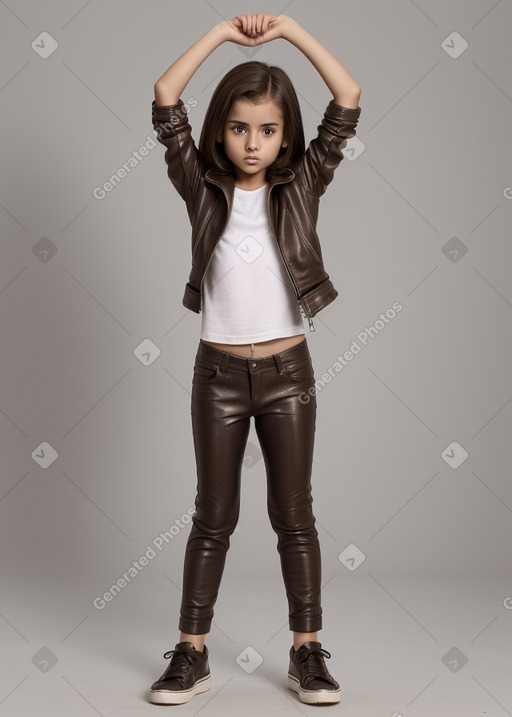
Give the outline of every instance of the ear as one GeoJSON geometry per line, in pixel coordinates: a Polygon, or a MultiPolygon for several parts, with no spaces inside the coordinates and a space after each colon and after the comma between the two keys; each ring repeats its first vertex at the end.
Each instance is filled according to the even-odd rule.
{"type": "Polygon", "coordinates": [[[222,143],[222,134],[220,133],[218,133],[216,138],[216,142],[218,143],[222,143]]]}

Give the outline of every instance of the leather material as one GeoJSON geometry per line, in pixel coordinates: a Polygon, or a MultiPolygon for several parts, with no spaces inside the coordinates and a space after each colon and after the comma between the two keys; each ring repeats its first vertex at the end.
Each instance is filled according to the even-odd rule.
{"type": "Polygon", "coordinates": [[[192,382],[191,415],[197,470],[196,508],[186,547],[183,575],[183,587],[179,629],[190,634],[203,634],[209,632],[232,533],[238,521],[240,506],[240,482],[245,449],[252,416],[265,463],[267,482],[267,505],[271,526],[278,536],[277,545],[288,602],[290,630],[308,632],[322,629],[321,586],[321,554],[312,506],[311,479],[316,413],[316,395],[306,393],[316,382],[308,345],[305,338],[297,344],[279,353],[262,358],[244,358],[218,349],[200,340],[196,355],[192,382]]]}
{"type": "Polygon", "coordinates": [[[183,692],[191,689],[199,682],[206,679],[210,676],[209,663],[209,653],[205,644],[202,653],[197,651],[191,642],[182,642],[176,644],[175,649],[164,654],[165,659],[171,657],[170,663],[161,677],[151,685],[151,693],[163,691],[170,692],[183,692]]]}
{"type": "MultiPolygon", "coordinates": [[[[338,105],[331,100],[326,109],[316,136],[309,144],[302,158],[292,166],[279,171],[266,170],[269,185],[268,210],[272,228],[298,301],[307,317],[311,318],[339,295],[324,267],[320,243],[316,228],[320,198],[333,178],[333,174],[343,157],[342,144],[349,137],[353,136],[362,108],[349,108],[338,105]]],[[[174,105],[158,106],[152,101],[152,123],[159,141],[166,147],[165,157],[168,177],[185,202],[192,229],[191,245],[192,265],[182,301],[185,307],[197,313],[202,310],[202,281],[210,258],[227,224],[233,203],[234,177],[232,173],[208,168],[191,135],[191,129],[184,103],[181,99],[174,105]]],[[[339,233],[335,231],[334,240],[339,241],[339,233]]]]}
{"type": "Polygon", "coordinates": [[[317,690],[324,691],[326,690],[340,692],[340,686],[336,680],[329,673],[325,663],[324,657],[331,657],[330,653],[323,649],[320,642],[314,641],[309,641],[300,646],[296,652],[293,646],[290,649],[289,675],[297,679],[301,689],[312,691],[317,690]]]}

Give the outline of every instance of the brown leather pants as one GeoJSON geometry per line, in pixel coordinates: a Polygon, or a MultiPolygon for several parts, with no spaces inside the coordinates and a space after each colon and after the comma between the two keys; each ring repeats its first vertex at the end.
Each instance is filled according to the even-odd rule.
{"type": "Polygon", "coordinates": [[[271,524],[278,537],[277,545],[289,608],[289,630],[303,632],[314,632],[322,628],[320,547],[312,508],[311,479],[316,413],[316,396],[306,392],[316,382],[306,338],[291,348],[264,358],[243,358],[208,345],[200,340],[195,360],[191,402],[191,413],[197,470],[197,490],[194,513],[186,548],[183,573],[183,587],[179,629],[190,634],[204,634],[209,632],[232,533],[238,521],[240,505],[240,483],[244,454],[252,415],[265,464],[267,480],[267,507],[271,524]]]}

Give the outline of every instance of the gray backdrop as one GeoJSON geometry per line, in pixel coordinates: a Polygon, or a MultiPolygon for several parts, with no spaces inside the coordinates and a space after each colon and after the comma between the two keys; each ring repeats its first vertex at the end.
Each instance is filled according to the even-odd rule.
{"type": "MultiPolygon", "coordinates": [[[[315,511],[322,549],[324,626],[319,638],[333,655],[329,668],[346,689],[345,708],[364,715],[512,714],[512,691],[502,675],[510,674],[512,493],[510,470],[512,315],[510,220],[512,209],[510,3],[489,1],[293,2],[189,2],[43,2],[6,0],[0,4],[2,144],[0,303],[1,321],[1,525],[0,715],[38,714],[150,714],[142,692],[165,668],[161,655],[176,643],[183,559],[196,485],[190,414],[191,378],[201,319],[180,304],[190,267],[190,228],[185,205],[167,178],[163,146],[156,142],[151,123],[152,86],[171,63],[218,20],[247,12],[284,12],[297,20],[339,58],[362,87],[360,123],[321,203],[318,227],[326,267],[340,296],[315,318],[315,334],[305,328],[319,385],[313,486],[315,511]],[[119,179],[112,191],[101,191],[114,174],[119,179]],[[343,370],[332,368],[345,355],[343,370]]],[[[240,520],[232,540],[208,646],[216,660],[216,688],[181,709],[219,714],[236,704],[236,684],[247,714],[259,714],[263,692],[277,711],[310,713],[286,688],[287,651],[292,641],[275,537],[267,517],[264,463],[252,425],[244,464],[240,520]],[[256,679],[265,679],[256,699],[249,695],[256,679]]],[[[253,57],[285,68],[299,94],[307,142],[313,137],[331,96],[309,59],[284,39],[250,50],[228,43],[213,51],[181,96],[198,100],[189,117],[197,143],[210,94],[226,70],[253,57]]]]}

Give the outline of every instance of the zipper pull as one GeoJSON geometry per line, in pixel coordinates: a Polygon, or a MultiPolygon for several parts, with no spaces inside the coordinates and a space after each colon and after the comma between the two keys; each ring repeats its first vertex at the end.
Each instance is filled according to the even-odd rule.
{"type": "Polygon", "coordinates": [[[310,333],[312,331],[314,332],[315,330],[312,318],[311,317],[307,317],[306,313],[300,300],[299,301],[299,306],[304,318],[308,318],[309,329],[310,333]]]}

